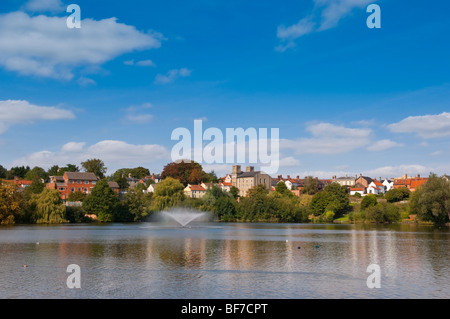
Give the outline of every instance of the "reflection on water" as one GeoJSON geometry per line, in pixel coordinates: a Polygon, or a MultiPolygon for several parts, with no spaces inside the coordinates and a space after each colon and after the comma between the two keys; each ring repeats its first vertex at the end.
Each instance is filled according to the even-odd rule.
{"type": "Polygon", "coordinates": [[[450,230],[410,225],[313,225],[291,224],[197,224],[189,228],[163,227],[154,224],[143,223],[139,224],[32,226],[0,227],[0,298],[448,298],[450,291],[449,261],[450,230]],[[369,289],[366,284],[368,264],[379,264],[381,268],[381,289],[369,289]],[[70,264],[78,264],[81,268],[81,289],[68,289],[66,267],[70,264]]]}

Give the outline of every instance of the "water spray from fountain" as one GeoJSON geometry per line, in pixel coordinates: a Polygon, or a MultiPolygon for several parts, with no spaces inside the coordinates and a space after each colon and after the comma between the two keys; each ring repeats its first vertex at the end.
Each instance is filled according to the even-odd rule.
{"type": "Polygon", "coordinates": [[[195,210],[184,208],[176,208],[166,211],[162,211],[158,214],[161,218],[175,221],[182,227],[189,228],[189,224],[195,221],[199,221],[203,217],[207,217],[206,212],[202,212],[195,210]]]}

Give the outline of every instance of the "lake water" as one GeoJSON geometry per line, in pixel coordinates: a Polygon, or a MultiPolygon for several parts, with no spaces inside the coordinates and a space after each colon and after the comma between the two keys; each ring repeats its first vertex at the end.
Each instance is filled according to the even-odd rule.
{"type": "Polygon", "coordinates": [[[181,228],[150,223],[110,224],[104,225],[82,224],[50,226],[29,225],[31,226],[0,227],[0,298],[180,298],[184,299],[199,298],[268,298],[272,299],[327,298],[448,298],[450,294],[450,229],[410,225],[338,225],[225,223],[195,224],[190,228],[181,228]],[[65,283],[69,275],[66,271],[69,264],[78,264],[81,269],[81,289],[69,289],[65,283]],[[381,272],[381,288],[368,289],[366,281],[368,276],[367,267],[371,264],[379,264],[381,272]]]}

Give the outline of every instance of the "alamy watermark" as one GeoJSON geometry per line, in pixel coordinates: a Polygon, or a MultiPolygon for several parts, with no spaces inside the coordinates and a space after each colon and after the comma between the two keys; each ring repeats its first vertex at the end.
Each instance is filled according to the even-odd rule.
{"type": "Polygon", "coordinates": [[[371,289],[376,288],[381,288],[381,269],[379,265],[377,264],[370,264],[367,268],[366,272],[371,273],[368,277],[366,281],[367,287],[371,289]]]}
{"type": "Polygon", "coordinates": [[[67,28],[71,29],[76,28],[81,28],[81,9],[79,5],[75,4],[71,4],[67,7],[66,12],[71,13],[73,13],[67,18],[66,22],[67,28]]]}
{"type": "Polygon", "coordinates": [[[273,174],[277,173],[279,166],[279,128],[270,128],[270,138],[268,135],[269,128],[261,128],[257,129],[252,127],[246,129],[240,128],[225,128],[225,135],[219,128],[211,127],[203,131],[203,120],[194,120],[194,124],[193,135],[189,129],[180,127],[173,130],[171,140],[180,141],[173,146],[171,154],[172,161],[176,161],[188,159],[203,164],[231,164],[240,163],[259,164],[262,171],[268,174],[273,174]]]}
{"type": "Polygon", "coordinates": [[[81,269],[79,265],[75,264],[71,264],[67,267],[66,271],[67,273],[71,273],[68,277],[66,281],[66,284],[69,289],[80,288],[81,288],[81,269]]]}

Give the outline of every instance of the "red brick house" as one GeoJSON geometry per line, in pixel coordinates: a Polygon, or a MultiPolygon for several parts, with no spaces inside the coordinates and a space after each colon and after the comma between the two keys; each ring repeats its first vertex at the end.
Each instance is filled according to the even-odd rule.
{"type": "Polygon", "coordinates": [[[52,189],[57,189],[61,196],[62,200],[67,200],[69,194],[76,191],[80,191],[86,194],[90,194],[99,179],[94,173],[78,172],[65,172],[63,176],[50,176],[50,183],[47,183],[46,187],[52,189]]]}

